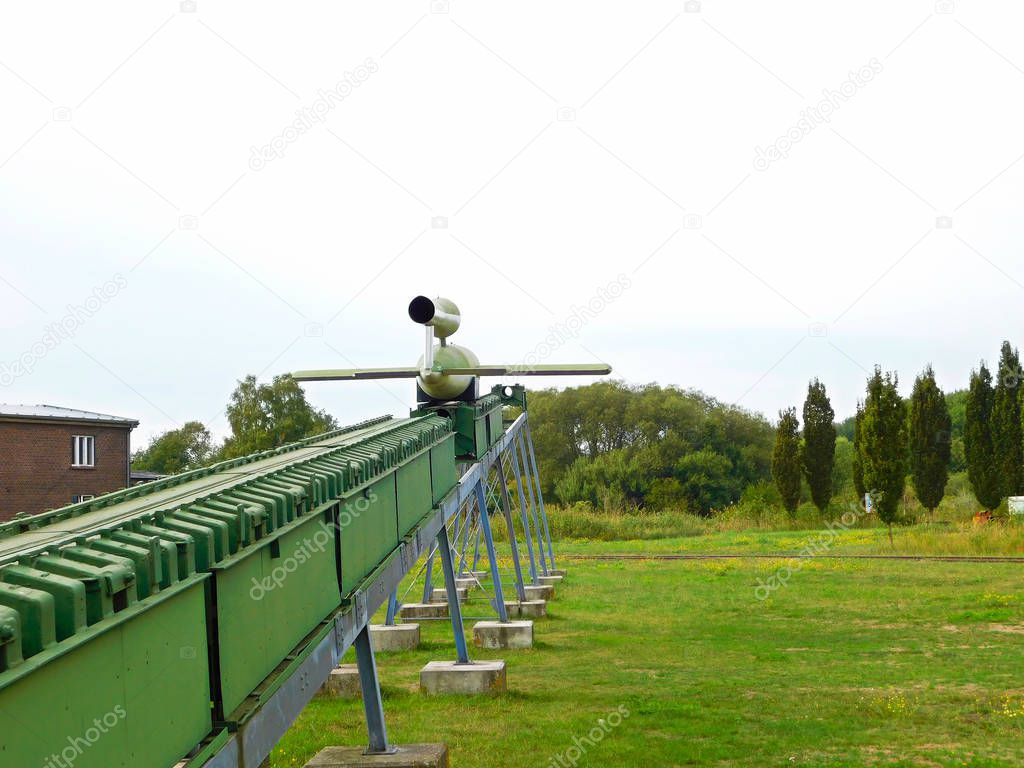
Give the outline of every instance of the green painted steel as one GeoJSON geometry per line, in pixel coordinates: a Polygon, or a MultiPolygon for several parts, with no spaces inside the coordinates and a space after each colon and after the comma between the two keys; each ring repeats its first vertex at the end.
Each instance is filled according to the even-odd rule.
{"type": "Polygon", "coordinates": [[[458,459],[465,461],[479,459],[497,442],[504,433],[503,408],[505,404],[500,393],[501,388],[496,386],[495,391],[474,401],[425,406],[413,411],[413,415],[437,414],[451,419],[455,432],[455,452],[458,459]]]}
{"type": "Polygon", "coordinates": [[[78,768],[169,764],[193,747],[212,727],[205,613],[205,582],[209,577],[205,575],[174,587],[153,598],[151,606],[137,603],[114,618],[98,623],[0,675],[0,715],[4,723],[0,749],[0,765],[47,767],[72,764],[78,768]]]}
{"type": "Polygon", "coordinates": [[[42,515],[20,518],[0,528],[0,716],[5,724],[0,747],[0,765],[51,767],[66,749],[76,768],[172,764],[201,743],[210,743],[249,715],[267,693],[267,682],[370,575],[392,557],[400,543],[456,485],[455,438],[450,421],[432,413],[413,418],[369,422],[251,457],[184,474],[42,515]]]}

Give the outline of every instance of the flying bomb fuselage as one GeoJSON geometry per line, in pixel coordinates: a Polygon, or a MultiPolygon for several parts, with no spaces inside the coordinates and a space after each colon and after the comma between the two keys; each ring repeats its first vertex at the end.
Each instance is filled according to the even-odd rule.
{"type": "Polygon", "coordinates": [[[470,374],[449,374],[429,370],[433,368],[474,368],[479,366],[479,359],[471,350],[463,346],[447,343],[447,339],[458,330],[461,323],[461,315],[456,303],[444,298],[430,299],[425,296],[418,296],[409,303],[409,316],[413,321],[433,329],[433,338],[437,339],[437,344],[432,347],[432,365],[427,365],[427,354],[421,355],[417,364],[421,372],[417,380],[422,391],[436,400],[451,400],[463,393],[472,383],[474,376],[470,374]]]}

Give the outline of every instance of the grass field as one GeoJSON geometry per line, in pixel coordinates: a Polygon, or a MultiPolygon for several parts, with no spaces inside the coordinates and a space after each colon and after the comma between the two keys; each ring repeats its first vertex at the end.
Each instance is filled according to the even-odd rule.
{"type": "MultiPolygon", "coordinates": [[[[378,656],[390,733],[393,742],[445,741],[455,768],[517,766],[970,766],[974,767],[1024,765],[1024,606],[1021,565],[831,560],[808,560],[766,599],[758,600],[755,589],[794,561],[741,559],[726,561],[565,561],[571,573],[549,606],[550,618],[537,622],[535,650],[495,653],[470,650],[475,658],[504,658],[508,665],[509,693],[485,698],[427,698],[418,692],[418,671],[428,661],[455,657],[448,623],[424,623],[424,646],[415,652],[378,656]]],[[[361,702],[316,699],[273,753],[272,767],[301,766],[324,745],[366,743],[361,702]]],[[[680,542],[562,542],[562,552],[633,551],[647,547],[767,550],[798,548],[776,539],[745,544],[739,539],[701,542],[689,537],[680,542]]],[[[470,601],[468,614],[484,613],[483,602],[470,601]]]]}
{"type": "Polygon", "coordinates": [[[843,555],[917,555],[970,556],[975,555],[1024,556],[1024,524],[975,526],[968,524],[945,526],[922,524],[894,529],[893,541],[890,545],[887,530],[883,527],[818,530],[716,532],[700,535],[685,535],[646,540],[604,541],[567,540],[559,542],[559,551],[569,554],[648,553],[735,554],[797,554],[809,548],[819,553],[843,555]]]}

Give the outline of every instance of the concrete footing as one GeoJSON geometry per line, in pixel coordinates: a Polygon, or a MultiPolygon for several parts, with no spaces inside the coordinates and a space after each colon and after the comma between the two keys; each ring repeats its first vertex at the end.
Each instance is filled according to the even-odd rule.
{"type": "Polygon", "coordinates": [[[526,585],[524,588],[527,600],[549,600],[553,598],[555,593],[554,585],[526,585]]]}
{"type": "Polygon", "coordinates": [[[546,616],[546,601],[542,600],[529,600],[524,602],[506,602],[506,609],[509,617],[518,618],[542,618],[546,616]]]}
{"type": "Polygon", "coordinates": [[[541,575],[542,576],[538,576],[538,580],[541,585],[549,585],[554,586],[561,583],[564,577],[557,575],[549,575],[545,576],[541,575]]]}
{"type": "Polygon", "coordinates": [[[469,577],[464,578],[456,578],[456,584],[457,588],[469,590],[475,588],[477,585],[477,580],[469,577]]]}
{"type": "Polygon", "coordinates": [[[411,650],[418,647],[420,640],[420,625],[413,623],[391,625],[370,625],[370,639],[375,652],[387,652],[411,650]]]}
{"type": "Polygon", "coordinates": [[[549,575],[553,575],[565,577],[567,575],[567,571],[564,569],[549,569],[549,575]]]}
{"type": "Polygon", "coordinates": [[[445,618],[449,616],[448,607],[447,602],[443,603],[414,603],[402,605],[399,613],[402,619],[420,619],[445,618]]]}
{"type": "Polygon", "coordinates": [[[361,687],[357,664],[344,664],[332,670],[328,679],[320,690],[320,695],[327,697],[344,699],[361,698],[361,687]]]}
{"type": "Polygon", "coordinates": [[[507,690],[505,661],[480,661],[467,664],[459,664],[455,662],[429,662],[421,671],[420,676],[421,690],[427,694],[481,694],[503,692],[507,690]]]}
{"type": "Polygon", "coordinates": [[[505,623],[498,621],[480,621],[473,626],[473,638],[475,646],[487,649],[521,649],[532,648],[534,636],[533,627],[534,621],[512,621],[505,623]]]}
{"type": "Polygon", "coordinates": [[[490,571],[469,571],[465,574],[468,576],[473,576],[479,580],[483,580],[490,577],[490,571]]]}
{"type": "Polygon", "coordinates": [[[394,754],[368,755],[363,747],[329,747],[321,751],[306,764],[305,768],[449,768],[448,750],[446,744],[412,744],[408,745],[396,745],[394,754]]]}
{"type": "MultiPolygon", "coordinates": [[[[448,598],[446,588],[435,588],[432,593],[432,602],[447,602],[448,598]]],[[[460,601],[466,600],[468,596],[468,587],[461,587],[457,585],[456,588],[457,596],[460,601]]]]}

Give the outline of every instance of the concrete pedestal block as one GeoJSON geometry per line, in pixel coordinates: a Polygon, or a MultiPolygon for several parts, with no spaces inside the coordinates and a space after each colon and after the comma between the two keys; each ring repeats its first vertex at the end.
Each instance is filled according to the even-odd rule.
{"type": "Polygon", "coordinates": [[[328,679],[320,690],[320,695],[327,697],[344,699],[361,698],[361,687],[357,664],[344,664],[332,670],[328,679]]]}
{"type": "Polygon", "coordinates": [[[549,575],[555,575],[564,577],[567,575],[567,571],[564,569],[549,569],[549,575]]]}
{"type": "Polygon", "coordinates": [[[511,621],[504,623],[497,621],[480,621],[473,626],[473,638],[475,646],[487,649],[525,649],[533,647],[533,621],[511,621]]]}
{"type": "Polygon", "coordinates": [[[542,600],[530,600],[523,602],[505,602],[507,612],[510,618],[542,618],[546,616],[546,601],[542,600]]]}
{"type": "Polygon", "coordinates": [[[543,585],[526,585],[524,588],[527,600],[549,600],[553,598],[555,591],[554,586],[541,584],[543,585]]]}
{"type": "Polygon", "coordinates": [[[447,602],[443,603],[413,603],[403,605],[400,610],[400,615],[402,619],[418,619],[445,618],[449,616],[448,607],[447,602]]]}
{"type": "Polygon", "coordinates": [[[456,578],[456,584],[457,588],[462,589],[471,590],[477,586],[477,580],[469,577],[464,578],[456,578]]]}
{"type": "Polygon", "coordinates": [[[396,745],[394,754],[374,755],[366,755],[364,747],[329,747],[321,751],[306,764],[305,768],[449,768],[448,750],[446,744],[411,744],[409,745],[396,745]]]}
{"type": "MultiPolygon", "coordinates": [[[[448,598],[446,588],[435,588],[432,593],[432,597],[431,602],[435,603],[442,602],[447,602],[448,598]]],[[[466,600],[468,596],[468,587],[456,587],[457,596],[460,601],[466,600]]]]}
{"type": "Polygon", "coordinates": [[[540,575],[538,579],[541,585],[547,585],[554,586],[561,583],[564,577],[556,575],[550,575],[546,576],[540,575]]]}
{"type": "Polygon", "coordinates": [[[412,650],[418,647],[420,640],[420,625],[413,623],[391,625],[370,625],[370,636],[372,645],[375,652],[386,652],[412,650]]]}
{"type": "Polygon", "coordinates": [[[507,690],[505,661],[495,661],[472,662],[468,664],[459,664],[455,662],[429,662],[421,671],[420,678],[421,690],[427,694],[482,694],[502,692],[507,690]]]}
{"type": "Polygon", "coordinates": [[[482,580],[486,579],[490,577],[490,572],[481,570],[482,571],[471,571],[467,572],[467,576],[475,576],[477,580],[482,580]]]}

